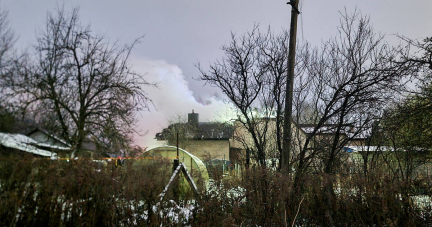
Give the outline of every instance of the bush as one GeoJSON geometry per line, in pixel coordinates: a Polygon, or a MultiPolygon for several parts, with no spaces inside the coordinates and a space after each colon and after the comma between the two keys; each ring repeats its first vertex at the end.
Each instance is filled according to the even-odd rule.
{"type": "Polygon", "coordinates": [[[175,199],[170,189],[161,204],[159,195],[164,189],[172,174],[172,164],[165,162],[143,165],[133,167],[134,160],[128,160],[121,168],[109,163],[103,166],[91,160],[81,159],[71,162],[50,160],[26,156],[24,157],[4,157],[0,159],[0,226],[159,226],[180,225],[203,226],[290,226],[294,223],[298,226],[430,226],[432,222],[432,214],[430,202],[431,194],[422,195],[426,202],[423,206],[418,206],[413,199],[420,199],[410,194],[413,182],[405,182],[391,177],[378,169],[365,176],[361,174],[341,175],[309,174],[304,177],[301,188],[296,188],[292,179],[270,169],[254,168],[243,170],[241,175],[233,175],[212,181],[209,187],[198,198],[194,197],[183,180],[178,181],[179,196],[175,199]]]}
{"type": "Polygon", "coordinates": [[[0,190],[0,226],[107,226],[130,225],[146,226],[153,222],[160,222],[159,217],[153,214],[153,207],[159,202],[158,197],[172,173],[165,168],[168,163],[155,163],[154,165],[142,166],[138,169],[132,168],[133,161],[126,162],[122,168],[118,168],[113,164],[101,165],[88,159],[81,159],[69,162],[65,161],[54,161],[47,159],[37,159],[27,156],[23,158],[16,158],[10,157],[1,159],[0,166],[1,185],[0,190]]]}
{"type": "Polygon", "coordinates": [[[406,186],[401,182],[391,180],[385,175],[381,173],[372,174],[366,178],[361,175],[329,176],[324,174],[310,174],[302,181],[302,190],[294,190],[293,180],[271,170],[256,168],[244,172],[242,179],[237,185],[232,185],[230,189],[224,188],[225,182],[214,183],[216,189],[208,191],[204,196],[200,204],[200,209],[194,221],[198,226],[291,226],[294,221],[296,226],[430,226],[432,222],[430,205],[421,209],[412,202],[411,196],[405,197],[403,190],[406,186]],[[325,183],[332,179],[333,184],[331,192],[326,191],[325,183]],[[236,196],[232,196],[232,191],[239,188],[243,189],[236,196]]]}

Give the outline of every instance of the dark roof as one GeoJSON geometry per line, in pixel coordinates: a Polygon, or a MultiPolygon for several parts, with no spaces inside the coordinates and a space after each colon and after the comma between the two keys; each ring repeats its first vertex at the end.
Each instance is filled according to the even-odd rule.
{"type": "Polygon", "coordinates": [[[170,125],[161,132],[156,134],[156,140],[166,140],[169,133],[171,133],[174,127],[179,125],[183,125],[190,129],[187,132],[191,139],[196,140],[227,140],[231,138],[234,132],[233,126],[226,123],[212,122],[199,122],[197,127],[194,127],[187,123],[175,124],[170,125]]]}
{"type": "Polygon", "coordinates": [[[234,131],[232,126],[228,124],[223,123],[205,122],[200,122],[198,125],[198,129],[195,133],[195,138],[198,139],[228,139],[232,137],[234,131]]]}

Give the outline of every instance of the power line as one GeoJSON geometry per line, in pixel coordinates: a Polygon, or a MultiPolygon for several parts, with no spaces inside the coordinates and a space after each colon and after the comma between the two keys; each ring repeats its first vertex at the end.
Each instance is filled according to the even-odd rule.
{"type": "MultiPolygon", "coordinates": [[[[302,38],[303,43],[305,39],[304,37],[303,22],[303,14],[304,13],[300,14],[301,27],[302,37],[302,38]]],[[[302,7],[303,9],[303,5],[305,0],[304,0],[300,2],[300,6],[299,7],[301,12],[303,12],[302,7]]]]}

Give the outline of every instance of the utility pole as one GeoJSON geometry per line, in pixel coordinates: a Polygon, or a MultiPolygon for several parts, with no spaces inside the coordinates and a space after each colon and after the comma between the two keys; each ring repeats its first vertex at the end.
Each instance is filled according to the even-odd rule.
{"type": "Polygon", "coordinates": [[[286,86],[285,107],[284,114],[283,137],[283,148],[281,156],[281,169],[283,173],[289,174],[290,168],[290,158],[292,142],[292,129],[291,125],[292,119],[292,103],[293,95],[294,73],[295,62],[296,46],[297,24],[298,13],[299,14],[298,6],[299,0],[291,0],[287,4],[291,5],[292,9],[291,14],[290,33],[289,42],[288,59],[287,82],[286,86]]]}

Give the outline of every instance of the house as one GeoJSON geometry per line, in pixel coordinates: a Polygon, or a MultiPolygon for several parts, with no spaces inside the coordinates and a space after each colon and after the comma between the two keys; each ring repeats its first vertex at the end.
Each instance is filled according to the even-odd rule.
{"type": "Polygon", "coordinates": [[[26,153],[34,155],[37,157],[56,157],[60,158],[81,157],[95,157],[95,154],[104,157],[116,157],[119,155],[113,149],[105,148],[99,145],[93,140],[89,138],[85,138],[82,144],[82,150],[78,152],[66,141],[45,130],[40,128],[36,128],[25,135],[17,133],[0,133],[0,142],[1,150],[7,154],[13,153],[22,154],[26,153]]]}
{"type": "Polygon", "coordinates": [[[156,134],[156,139],[160,141],[163,140],[167,141],[167,144],[173,146],[177,146],[177,133],[178,135],[178,146],[183,149],[202,160],[217,159],[229,159],[230,155],[230,139],[233,134],[233,127],[227,123],[213,122],[199,122],[199,113],[195,113],[193,109],[191,113],[188,114],[188,123],[175,123],[162,130],[162,132],[156,134]]]}
{"type": "MultiPolygon", "coordinates": [[[[246,148],[254,148],[255,146],[252,135],[237,119],[234,123],[234,131],[233,136],[230,141],[230,150],[231,155],[230,160],[234,160],[238,163],[245,163],[246,159],[246,148]]],[[[271,162],[277,162],[279,158],[278,145],[277,143],[279,135],[279,138],[282,143],[282,131],[278,136],[276,126],[276,118],[272,117],[262,118],[256,119],[257,129],[261,129],[261,131],[266,131],[265,135],[261,134],[262,138],[266,137],[265,142],[266,159],[271,162]]],[[[293,138],[292,143],[293,149],[295,153],[299,153],[300,150],[305,142],[307,135],[308,134],[293,121],[291,123],[292,134],[293,138]]]]}
{"type": "MultiPolygon", "coordinates": [[[[324,124],[318,128],[316,124],[299,124],[294,121],[291,122],[292,136],[292,155],[291,153],[292,162],[296,162],[301,149],[305,149],[306,157],[313,153],[318,149],[325,149],[332,145],[335,133],[338,125],[334,124],[324,124]],[[311,137],[306,148],[304,148],[307,137],[311,137]]],[[[259,135],[263,138],[265,137],[265,148],[267,163],[267,165],[277,162],[280,157],[277,141],[278,141],[277,136],[279,137],[280,142],[282,138],[282,131],[278,136],[277,134],[276,125],[276,118],[266,118],[255,119],[257,128],[267,133],[259,135]]],[[[243,163],[247,160],[246,153],[247,147],[255,149],[255,145],[251,134],[238,120],[234,122],[234,130],[233,137],[230,141],[230,147],[231,161],[235,160],[238,163],[243,163]]],[[[358,153],[349,153],[348,147],[360,146],[364,146],[369,139],[370,129],[360,130],[348,124],[346,125],[342,125],[340,133],[340,141],[346,142],[343,151],[348,162],[354,160],[349,156],[354,156],[358,153]]],[[[312,170],[318,168],[320,162],[319,157],[311,162],[309,166],[312,170]]]]}
{"type": "MultiPolygon", "coordinates": [[[[26,135],[41,144],[47,144],[51,146],[62,147],[66,147],[70,148],[66,150],[66,149],[58,151],[58,156],[63,158],[67,158],[71,157],[72,153],[74,152],[70,144],[64,140],[45,130],[40,128],[36,128],[26,135]]],[[[85,138],[82,144],[82,151],[73,153],[75,157],[93,157],[94,153],[98,151],[98,147],[96,143],[92,140],[88,138],[85,138]]]]}
{"type": "MultiPolygon", "coordinates": [[[[178,143],[179,147],[188,151],[202,160],[216,159],[223,160],[230,160],[231,162],[244,163],[246,156],[246,148],[255,146],[251,135],[243,125],[238,120],[230,124],[217,122],[199,122],[199,114],[193,111],[189,113],[187,123],[176,123],[170,125],[161,132],[156,134],[156,139],[160,141],[167,141],[168,145],[177,146],[177,133],[178,135],[178,143]]],[[[275,155],[277,150],[276,137],[276,118],[261,118],[257,123],[261,127],[267,127],[267,137],[268,141],[266,145],[266,150],[269,154],[268,159],[278,159],[275,155]]],[[[293,145],[297,151],[300,149],[300,145],[305,141],[307,135],[294,121],[292,123],[293,134],[295,138],[293,145]]]]}
{"type": "Polygon", "coordinates": [[[41,143],[50,144],[54,146],[60,146],[71,147],[71,145],[65,141],[54,135],[42,129],[38,128],[37,128],[32,131],[28,133],[27,132],[27,136],[41,143]]]}
{"type": "Polygon", "coordinates": [[[36,157],[57,157],[59,152],[66,152],[70,151],[70,147],[53,145],[47,143],[39,142],[27,136],[22,134],[12,133],[0,133],[0,149],[4,155],[19,155],[30,154],[36,157]]]}
{"type": "MultiPolygon", "coordinates": [[[[234,121],[230,124],[214,122],[199,122],[199,114],[193,111],[188,114],[187,123],[176,123],[170,125],[161,132],[156,134],[156,139],[167,141],[168,145],[177,146],[177,134],[179,147],[188,151],[202,160],[217,159],[229,160],[233,163],[244,164],[248,158],[254,160],[252,156],[247,157],[246,149],[255,149],[255,144],[251,134],[239,120],[234,121]]],[[[304,147],[307,138],[313,135],[306,149],[306,156],[311,152],[321,147],[325,147],[331,143],[338,125],[330,124],[326,124],[319,127],[315,133],[316,124],[298,124],[292,120],[291,125],[292,131],[293,161],[304,147]]],[[[282,139],[282,131],[278,136],[276,128],[276,118],[272,117],[254,119],[258,130],[265,132],[260,135],[264,142],[266,157],[269,163],[276,163],[280,156],[277,141],[282,139]]],[[[341,139],[347,141],[346,146],[363,146],[368,137],[368,130],[358,131],[351,125],[343,125],[341,132],[341,139]]],[[[316,163],[311,163],[311,167],[316,166],[316,163]]]]}

